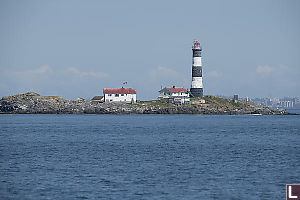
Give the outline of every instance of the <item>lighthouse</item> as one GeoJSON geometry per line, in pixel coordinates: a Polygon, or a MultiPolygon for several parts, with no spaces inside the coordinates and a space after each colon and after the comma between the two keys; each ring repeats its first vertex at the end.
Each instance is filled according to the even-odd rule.
{"type": "Polygon", "coordinates": [[[202,49],[199,42],[195,40],[192,49],[193,53],[192,76],[192,80],[190,92],[193,97],[203,97],[203,93],[202,74],[202,68],[201,53],[202,49]]]}

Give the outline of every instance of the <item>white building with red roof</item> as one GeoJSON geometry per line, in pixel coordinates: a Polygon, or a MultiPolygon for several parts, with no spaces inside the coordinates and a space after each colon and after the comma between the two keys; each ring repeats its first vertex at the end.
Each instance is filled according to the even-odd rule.
{"type": "Polygon", "coordinates": [[[190,100],[189,97],[189,93],[186,88],[181,87],[177,87],[173,86],[174,87],[166,87],[160,90],[159,92],[160,94],[158,98],[160,99],[165,98],[169,99],[170,104],[171,103],[180,104],[188,104],[190,100]]]}
{"type": "Polygon", "coordinates": [[[122,102],[131,103],[131,102],[135,103],[136,101],[136,90],[135,90],[131,88],[125,88],[121,87],[123,88],[104,88],[103,92],[104,96],[104,101],[107,102],[122,102]]]}

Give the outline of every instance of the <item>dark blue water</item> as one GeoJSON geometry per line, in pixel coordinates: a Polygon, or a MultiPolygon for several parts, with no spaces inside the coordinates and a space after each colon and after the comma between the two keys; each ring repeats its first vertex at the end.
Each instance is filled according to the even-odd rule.
{"type": "Polygon", "coordinates": [[[300,116],[249,116],[167,115],[0,115],[0,199],[181,199],[285,199],[285,183],[300,183],[300,116]]]}

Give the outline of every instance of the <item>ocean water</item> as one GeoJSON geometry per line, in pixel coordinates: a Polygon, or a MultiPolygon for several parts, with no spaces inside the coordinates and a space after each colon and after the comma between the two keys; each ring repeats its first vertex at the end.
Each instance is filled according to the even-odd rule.
{"type": "Polygon", "coordinates": [[[292,183],[300,183],[300,116],[261,116],[245,115],[227,116],[205,115],[0,115],[0,199],[173,199],[285,199],[285,184],[292,183]]]}

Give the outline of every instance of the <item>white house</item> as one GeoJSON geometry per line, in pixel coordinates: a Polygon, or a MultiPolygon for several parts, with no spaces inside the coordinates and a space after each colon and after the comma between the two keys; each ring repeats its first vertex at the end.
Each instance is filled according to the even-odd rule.
{"type": "Polygon", "coordinates": [[[186,89],[182,87],[178,87],[172,86],[174,87],[166,87],[162,89],[159,91],[160,95],[159,98],[164,98],[177,97],[181,96],[179,97],[189,97],[189,93],[188,93],[187,89],[186,89]]]}
{"type": "Polygon", "coordinates": [[[134,90],[131,88],[125,88],[121,87],[123,88],[104,88],[103,92],[104,96],[104,101],[107,102],[124,102],[131,103],[131,102],[135,103],[136,101],[136,90],[134,90]]]}
{"type": "Polygon", "coordinates": [[[189,97],[189,93],[186,88],[181,87],[177,87],[173,86],[174,87],[166,87],[160,90],[159,92],[160,94],[158,98],[160,99],[165,98],[167,98],[169,102],[169,103],[178,104],[189,104],[190,100],[189,97]]]}

